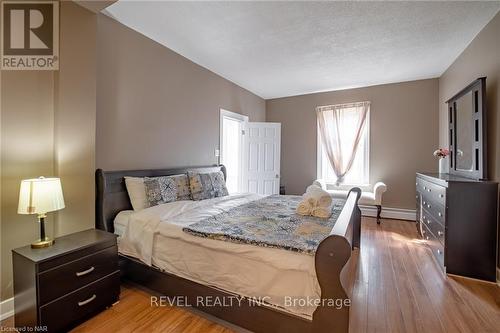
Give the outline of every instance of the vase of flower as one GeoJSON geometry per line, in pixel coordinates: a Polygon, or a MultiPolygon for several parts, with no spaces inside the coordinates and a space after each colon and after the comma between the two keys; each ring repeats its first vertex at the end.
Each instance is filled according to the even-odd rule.
{"type": "Polygon", "coordinates": [[[448,160],[449,150],[445,148],[439,148],[438,150],[434,151],[433,155],[439,158],[439,172],[440,174],[444,174],[449,172],[449,167],[448,160]]]}

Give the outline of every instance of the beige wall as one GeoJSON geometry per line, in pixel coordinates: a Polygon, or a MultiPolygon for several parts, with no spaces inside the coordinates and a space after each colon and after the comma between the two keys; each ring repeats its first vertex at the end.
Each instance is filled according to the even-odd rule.
{"type": "MultiPolygon", "coordinates": [[[[483,29],[463,52],[445,72],[439,79],[440,130],[440,143],[443,147],[448,145],[447,129],[448,117],[445,101],[447,100],[474,80],[479,77],[486,76],[487,88],[486,86],[488,121],[488,141],[487,139],[489,179],[500,182],[500,154],[498,150],[500,149],[500,117],[499,113],[500,101],[500,12],[483,29]]],[[[500,229],[499,231],[499,245],[500,243],[500,229]]],[[[500,255],[498,258],[500,267],[500,255]]]]}
{"type": "Polygon", "coordinates": [[[500,136],[498,133],[500,129],[499,105],[500,103],[500,13],[498,13],[493,20],[489,22],[464,51],[445,72],[439,79],[440,132],[440,143],[443,147],[448,145],[447,129],[448,117],[445,101],[479,77],[486,76],[487,87],[486,92],[487,96],[488,128],[488,147],[489,153],[488,164],[490,178],[500,181],[500,155],[498,152],[500,145],[500,136]]]}
{"type": "Polygon", "coordinates": [[[12,272],[11,249],[31,243],[39,236],[36,216],[17,215],[17,205],[19,186],[21,179],[41,176],[61,176],[66,208],[58,213],[49,214],[47,229],[49,234],[57,236],[92,227],[94,216],[93,187],[95,119],[95,39],[96,15],[70,2],[61,2],[60,71],[1,71],[1,288],[0,299],[4,300],[12,296],[12,272]],[[54,216],[57,221],[54,226],[54,216]]]}
{"type": "Polygon", "coordinates": [[[95,159],[96,103],[96,40],[97,18],[96,14],[69,2],[64,2],[62,6],[60,25],[61,36],[60,43],[60,69],[55,78],[56,104],[54,153],[56,174],[60,177],[63,185],[66,204],[66,208],[58,213],[56,229],[58,236],[94,227],[95,212],[94,208],[95,202],[94,196],[95,190],[94,181],[95,159]]]}
{"type": "Polygon", "coordinates": [[[99,15],[98,20],[97,118],[96,161],[98,167],[106,169],[129,169],[211,164],[217,162],[213,151],[219,146],[219,109],[221,108],[248,115],[251,121],[265,121],[265,104],[264,100],[138,33],[103,15],[99,15]]]}
{"type": "MultiPolygon", "coordinates": [[[[54,87],[54,72],[30,71],[1,71],[1,78],[1,166],[1,268],[1,287],[0,300],[12,297],[12,272],[11,249],[30,243],[39,236],[35,216],[17,215],[17,207],[20,181],[25,178],[30,178],[42,175],[49,176],[54,174],[54,109],[53,105],[54,87]]],[[[53,235],[53,216],[49,215],[47,229],[48,235],[53,235]]]]}
{"type": "Polygon", "coordinates": [[[302,194],[307,186],[316,178],[317,158],[317,131],[315,106],[363,101],[371,101],[370,128],[370,183],[380,180],[387,184],[389,190],[384,196],[383,206],[389,207],[415,209],[415,171],[437,171],[437,162],[432,154],[438,142],[438,79],[430,79],[410,82],[375,86],[363,88],[303,95],[270,100],[266,102],[267,121],[282,122],[281,175],[288,194],[302,194]]]}

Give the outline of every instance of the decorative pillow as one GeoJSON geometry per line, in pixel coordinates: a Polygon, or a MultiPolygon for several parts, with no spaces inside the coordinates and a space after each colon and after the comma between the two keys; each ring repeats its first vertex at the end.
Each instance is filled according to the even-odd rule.
{"type": "Polygon", "coordinates": [[[136,211],[142,210],[150,206],[149,205],[146,196],[146,194],[144,182],[144,178],[140,177],[131,177],[125,176],[125,182],[126,186],[132,206],[135,212],[136,211]]]}
{"type": "Polygon", "coordinates": [[[191,199],[191,195],[188,176],[185,174],[180,175],[168,176],[174,180],[177,187],[177,201],[182,200],[189,200],[191,199]]]}
{"type": "Polygon", "coordinates": [[[135,211],[139,211],[152,206],[164,203],[181,200],[191,200],[188,175],[184,174],[179,175],[157,177],[124,177],[127,189],[132,206],[135,211]],[[171,186],[172,182],[174,182],[175,186],[171,186]],[[160,180],[160,178],[167,178],[164,180],[160,180]]]}
{"type": "Polygon", "coordinates": [[[164,203],[172,202],[177,200],[177,186],[174,179],[171,177],[165,176],[160,177],[156,177],[152,178],[146,177],[144,181],[146,196],[149,207],[158,205],[164,203]]]}
{"type": "Polygon", "coordinates": [[[190,188],[191,190],[191,196],[193,200],[200,200],[224,196],[228,195],[228,190],[227,190],[222,171],[210,173],[202,173],[188,172],[190,188]]]}

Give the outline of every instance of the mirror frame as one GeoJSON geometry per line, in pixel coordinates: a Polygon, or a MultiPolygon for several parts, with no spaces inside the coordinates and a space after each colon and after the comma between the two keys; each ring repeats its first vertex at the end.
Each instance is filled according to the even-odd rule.
{"type": "Polygon", "coordinates": [[[487,139],[486,98],[486,77],[481,77],[474,81],[447,101],[449,146],[450,156],[450,174],[479,180],[483,180],[487,179],[487,139]],[[472,91],[473,105],[473,114],[472,118],[474,131],[471,138],[473,150],[473,157],[474,163],[472,171],[461,170],[456,168],[457,152],[456,153],[457,131],[457,112],[461,112],[457,108],[457,100],[472,91]]]}

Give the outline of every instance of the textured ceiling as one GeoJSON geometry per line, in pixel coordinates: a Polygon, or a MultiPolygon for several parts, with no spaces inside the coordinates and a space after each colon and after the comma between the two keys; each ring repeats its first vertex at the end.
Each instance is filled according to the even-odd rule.
{"type": "Polygon", "coordinates": [[[119,1],[107,8],[106,13],[115,19],[206,68],[266,99],[315,92],[342,89],[436,77],[440,76],[477,34],[494,16],[500,8],[500,2],[261,2],[177,2],[147,1],[119,1]]]}

